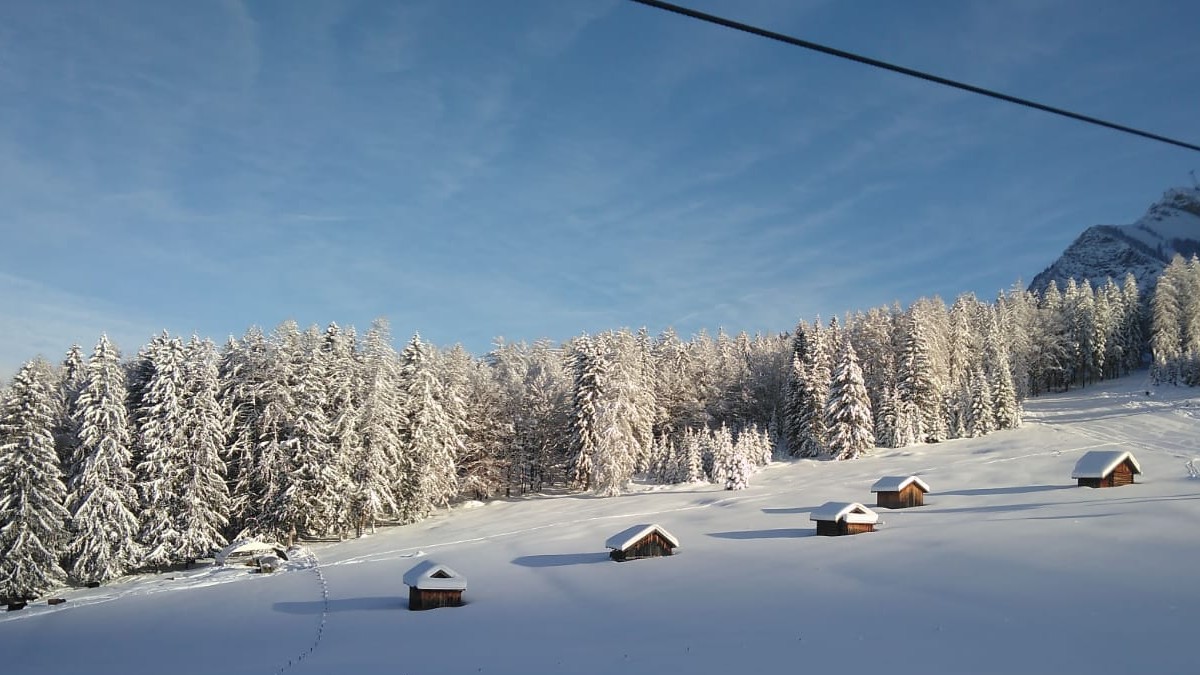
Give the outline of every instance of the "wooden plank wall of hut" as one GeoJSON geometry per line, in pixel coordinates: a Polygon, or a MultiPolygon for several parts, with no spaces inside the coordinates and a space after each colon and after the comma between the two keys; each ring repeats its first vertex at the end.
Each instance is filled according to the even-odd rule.
{"type": "Polygon", "coordinates": [[[669,542],[657,532],[651,532],[626,550],[622,551],[613,551],[610,556],[615,560],[620,561],[637,558],[668,556],[673,555],[673,548],[669,542]]]}
{"type": "Polygon", "coordinates": [[[842,527],[843,523],[827,521],[817,521],[817,534],[820,536],[837,536],[843,534],[842,527]]]}
{"type": "Polygon", "coordinates": [[[900,493],[899,500],[902,505],[901,508],[923,506],[923,492],[914,482],[905,487],[900,493]]]}
{"type": "Polygon", "coordinates": [[[457,607],[463,604],[461,599],[462,591],[458,590],[443,590],[419,589],[410,587],[409,606],[410,610],[422,610],[443,607],[457,607]]]}
{"type": "Polygon", "coordinates": [[[874,524],[868,523],[844,523],[845,527],[845,534],[856,534],[870,532],[874,532],[874,524]]]}
{"type": "Polygon", "coordinates": [[[1111,476],[1111,486],[1120,486],[1134,484],[1134,476],[1132,468],[1127,461],[1119,465],[1113,472],[1111,476]]]}

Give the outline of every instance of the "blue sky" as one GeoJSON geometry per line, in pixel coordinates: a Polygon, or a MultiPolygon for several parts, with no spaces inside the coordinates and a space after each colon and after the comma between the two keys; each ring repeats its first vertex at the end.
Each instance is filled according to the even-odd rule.
{"type": "MultiPolygon", "coordinates": [[[[269,330],[283,320],[367,326],[376,315],[390,318],[398,343],[414,333],[483,354],[496,336],[525,341],[621,327],[782,331],[804,318],[971,290],[985,297],[1041,271],[1087,225],[1132,222],[1168,187],[1186,184],[1200,154],[1082,125],[703,24],[620,0],[349,2],[228,2],[11,2],[0,13],[0,377],[37,353],[57,361],[73,341],[89,349],[104,330],[129,354],[160,330],[225,339],[255,323],[269,330]]],[[[1197,142],[1200,105],[1200,3],[1040,0],[934,2],[757,0],[739,3],[693,0],[691,6],[827,44],[1197,142]]]]}

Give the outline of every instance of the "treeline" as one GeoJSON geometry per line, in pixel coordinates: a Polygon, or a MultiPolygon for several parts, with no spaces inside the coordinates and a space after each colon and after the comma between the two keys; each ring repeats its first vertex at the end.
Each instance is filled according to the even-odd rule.
{"type": "MultiPolygon", "coordinates": [[[[157,335],[132,358],[125,361],[103,336],[88,358],[75,346],[57,368],[37,359],[24,365],[3,394],[0,415],[0,597],[31,597],[65,581],[107,581],[133,570],[163,568],[208,555],[234,537],[250,535],[283,540],[360,535],[380,523],[414,523],[453,501],[565,488],[617,495],[635,478],[666,483],[708,480],[739,490],[773,456],[851,459],[877,446],[895,447],[978,435],[1019,425],[1023,398],[1122,375],[1139,366],[1146,343],[1142,307],[1132,276],[1121,284],[1052,286],[1042,295],[1015,289],[988,303],[964,294],[949,307],[936,298],[856,314],[828,322],[801,322],[792,333],[754,336],[700,333],[685,341],[669,330],[657,336],[626,330],[579,336],[566,343],[501,343],[480,359],[460,348],[436,349],[415,336],[397,354],[385,321],[377,321],[363,337],[335,325],[305,330],[288,321],[267,335],[256,328],[218,348],[208,340],[157,335]]],[[[1179,313],[1182,335],[1200,325],[1193,303],[1179,313]]]]}
{"type": "Polygon", "coordinates": [[[1188,261],[1177,255],[1160,276],[1151,304],[1152,324],[1151,346],[1154,356],[1152,375],[1156,383],[1184,384],[1194,386],[1200,384],[1200,258],[1194,256],[1188,261]]]}

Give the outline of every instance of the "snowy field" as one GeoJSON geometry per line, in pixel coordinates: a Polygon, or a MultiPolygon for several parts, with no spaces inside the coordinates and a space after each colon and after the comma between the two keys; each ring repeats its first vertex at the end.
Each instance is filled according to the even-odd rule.
{"type": "Polygon", "coordinates": [[[646,489],[615,499],[570,496],[469,504],[414,526],[387,529],[360,541],[310,545],[314,560],[296,561],[275,576],[229,568],[133,577],[99,589],[64,591],[67,603],[0,614],[0,673],[356,673],[746,673],[773,672],[856,673],[1197,673],[1200,663],[1191,640],[1200,630],[1200,479],[1190,479],[1186,461],[1200,456],[1200,390],[1164,388],[1145,396],[1144,374],[1104,386],[1028,401],[1025,427],[980,438],[887,451],[854,462],[778,462],[752,478],[751,489],[731,493],[709,485],[646,489]],[[826,500],[874,502],[868,488],[881,474],[918,473],[933,487],[923,508],[881,512],[879,532],[852,537],[818,538],[807,514],[826,500]],[[445,563],[468,577],[465,607],[410,613],[401,575],[423,558],[445,563]],[[1102,490],[1075,487],[1069,477],[1077,457],[1092,448],[1133,450],[1145,473],[1138,485],[1102,490]],[[612,534],[639,522],[659,522],[682,541],[679,556],[622,563],[609,562],[602,544],[612,534]]]}

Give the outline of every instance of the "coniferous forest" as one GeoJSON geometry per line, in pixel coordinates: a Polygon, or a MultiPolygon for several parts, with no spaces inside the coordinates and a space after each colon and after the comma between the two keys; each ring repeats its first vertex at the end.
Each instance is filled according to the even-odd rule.
{"type": "Polygon", "coordinates": [[[563,344],[499,342],[481,359],[459,347],[436,349],[415,335],[397,353],[386,321],[378,320],[363,334],[333,324],[305,329],[287,321],[267,334],[255,327],[219,347],[209,340],[160,334],[125,359],[104,335],[90,352],[73,346],[59,365],[32,359],[0,391],[0,599],[32,598],[63,583],[105,582],[137,570],[165,569],[204,558],[236,537],[255,536],[282,541],[360,536],[380,525],[412,523],[455,501],[568,490],[618,495],[635,480],[662,483],[711,481],[733,491],[747,487],[756,468],[787,457],[851,460],[879,447],[896,447],[978,436],[1020,425],[1023,399],[1126,375],[1151,355],[1155,383],[1200,384],[1200,261],[1178,258],[1164,272],[1151,298],[1141,298],[1133,277],[1099,286],[1072,282],[1039,294],[1015,288],[989,303],[965,294],[949,306],[936,297],[832,319],[800,322],[790,334],[697,334],[686,340],[668,330],[656,336],[624,329],[577,337],[563,344]]]}

